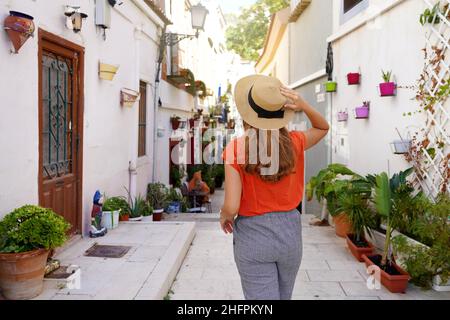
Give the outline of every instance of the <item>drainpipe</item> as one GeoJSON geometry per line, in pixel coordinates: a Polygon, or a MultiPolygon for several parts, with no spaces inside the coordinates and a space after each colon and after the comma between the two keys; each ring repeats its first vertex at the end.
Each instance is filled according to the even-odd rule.
{"type": "Polygon", "coordinates": [[[128,187],[129,192],[128,199],[130,203],[135,199],[136,195],[136,186],[137,170],[136,165],[133,161],[129,161],[129,169],[128,167],[129,175],[129,189],[128,187]]]}
{"type": "Polygon", "coordinates": [[[156,175],[156,163],[157,145],[158,139],[157,135],[158,123],[158,109],[159,93],[160,75],[163,58],[166,45],[164,36],[165,36],[166,29],[167,25],[165,24],[162,30],[159,47],[159,49],[155,79],[154,92],[154,101],[153,106],[154,116],[153,139],[153,148],[152,155],[153,159],[152,166],[152,182],[157,182],[156,175]]]}

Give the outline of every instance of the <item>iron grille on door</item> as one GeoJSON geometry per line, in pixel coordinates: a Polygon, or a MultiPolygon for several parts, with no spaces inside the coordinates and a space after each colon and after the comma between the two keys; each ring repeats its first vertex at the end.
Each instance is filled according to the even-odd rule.
{"type": "Polygon", "coordinates": [[[146,137],[147,115],[147,107],[146,102],[147,84],[141,80],[140,85],[140,89],[139,112],[138,135],[138,157],[145,156],[146,154],[146,137]]]}
{"type": "Polygon", "coordinates": [[[71,62],[61,58],[53,54],[46,52],[42,58],[43,72],[42,70],[43,100],[43,128],[42,132],[43,150],[43,178],[50,179],[62,176],[72,172],[73,154],[72,145],[73,147],[72,125],[73,111],[72,90],[71,85],[73,72],[71,62]]]}

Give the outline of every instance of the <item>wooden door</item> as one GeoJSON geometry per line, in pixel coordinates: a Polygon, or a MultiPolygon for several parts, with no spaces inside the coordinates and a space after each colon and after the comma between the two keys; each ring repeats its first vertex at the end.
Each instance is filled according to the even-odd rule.
{"type": "Polygon", "coordinates": [[[61,215],[72,225],[70,234],[81,233],[81,219],[82,142],[83,96],[83,48],[44,31],[40,30],[39,35],[39,169],[39,199],[40,205],[52,209],[57,213],[61,215]]]}

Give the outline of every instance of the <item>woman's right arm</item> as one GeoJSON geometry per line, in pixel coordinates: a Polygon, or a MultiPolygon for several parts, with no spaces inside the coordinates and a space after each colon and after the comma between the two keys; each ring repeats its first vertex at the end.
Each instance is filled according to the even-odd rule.
{"type": "Polygon", "coordinates": [[[288,98],[292,102],[285,105],[285,109],[290,109],[296,111],[303,111],[311,122],[312,127],[304,132],[306,137],[306,143],[305,150],[310,148],[316,144],[325,137],[329,129],[329,125],[325,118],[316,110],[308,103],[302,98],[294,91],[285,87],[281,87],[281,93],[288,98]]]}

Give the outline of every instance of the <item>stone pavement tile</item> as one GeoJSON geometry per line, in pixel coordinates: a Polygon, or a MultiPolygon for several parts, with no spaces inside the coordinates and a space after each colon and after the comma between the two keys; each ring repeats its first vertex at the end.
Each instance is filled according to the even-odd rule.
{"type": "Polygon", "coordinates": [[[144,245],[146,246],[141,246],[140,245],[139,250],[134,250],[134,252],[125,259],[129,262],[137,262],[154,261],[158,261],[164,254],[167,250],[168,249],[168,245],[162,246],[154,246],[144,245]]]}
{"type": "Polygon", "coordinates": [[[310,281],[309,277],[306,271],[304,270],[299,270],[296,277],[296,281],[305,282],[310,281]]]}
{"type": "MultiPolygon", "coordinates": [[[[301,264],[300,266],[300,270],[330,270],[330,268],[326,261],[327,260],[322,259],[306,258],[302,258],[301,264]]],[[[310,255],[310,257],[312,256],[314,255],[310,255]]]]}
{"type": "Polygon", "coordinates": [[[137,262],[126,262],[116,271],[110,274],[110,279],[98,292],[94,297],[94,299],[101,300],[131,300],[135,298],[144,283],[152,272],[158,262],[156,261],[152,263],[147,261],[145,263],[137,262]]]}
{"type": "Polygon", "coordinates": [[[386,300],[403,300],[409,297],[404,294],[398,293],[392,293],[382,286],[380,289],[369,289],[367,286],[365,281],[360,282],[341,282],[342,287],[347,296],[351,296],[355,297],[360,296],[375,296],[381,299],[386,300]]]}
{"type": "Polygon", "coordinates": [[[364,279],[359,273],[358,271],[352,270],[307,270],[308,275],[311,281],[341,281],[339,282],[348,281],[363,281],[364,279]]]}
{"type": "Polygon", "coordinates": [[[296,281],[293,292],[293,297],[296,296],[306,297],[307,296],[313,298],[323,297],[342,296],[346,296],[342,288],[338,282],[324,282],[314,281],[306,282],[296,281]]]}
{"type": "Polygon", "coordinates": [[[240,279],[238,271],[236,266],[228,266],[224,267],[206,268],[203,274],[203,279],[240,279]]]}
{"type": "Polygon", "coordinates": [[[241,284],[239,279],[186,279],[182,281],[176,281],[173,285],[171,290],[175,293],[194,293],[192,294],[201,293],[214,294],[218,292],[239,290],[241,288],[241,284]]]}
{"type": "Polygon", "coordinates": [[[184,267],[182,266],[179,271],[176,277],[175,281],[182,281],[186,279],[199,279],[203,277],[203,272],[204,274],[205,268],[203,267],[184,267]]]}
{"type": "Polygon", "coordinates": [[[92,300],[92,296],[91,295],[83,294],[57,294],[50,299],[52,300],[92,300]]]}
{"type": "Polygon", "coordinates": [[[353,270],[360,271],[365,273],[366,272],[366,268],[365,264],[360,262],[355,259],[352,260],[354,261],[344,260],[339,260],[327,259],[326,261],[329,266],[331,270],[353,270]]]}

